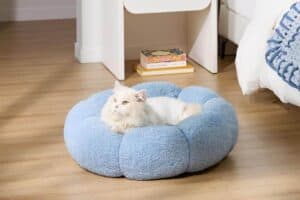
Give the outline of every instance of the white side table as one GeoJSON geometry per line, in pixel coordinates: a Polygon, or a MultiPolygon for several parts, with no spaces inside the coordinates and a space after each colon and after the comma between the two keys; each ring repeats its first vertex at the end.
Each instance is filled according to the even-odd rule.
{"type": "Polygon", "coordinates": [[[187,50],[189,57],[204,67],[209,71],[216,74],[218,70],[217,53],[217,24],[218,0],[165,0],[161,1],[157,0],[77,0],[77,34],[75,46],[75,55],[81,63],[96,62],[103,62],[109,70],[120,80],[125,80],[125,53],[124,31],[125,27],[124,18],[124,9],[127,9],[129,12],[137,15],[142,14],[160,13],[181,12],[187,12],[187,50]]]}

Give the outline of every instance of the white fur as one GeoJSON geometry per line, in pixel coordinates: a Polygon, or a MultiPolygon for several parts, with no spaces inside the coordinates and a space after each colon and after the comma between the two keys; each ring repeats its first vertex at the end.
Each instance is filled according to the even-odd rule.
{"type": "Polygon", "coordinates": [[[128,129],[138,127],[153,125],[173,125],[177,124],[181,121],[193,115],[201,113],[201,106],[197,104],[189,104],[174,98],[166,97],[159,97],[147,98],[146,91],[137,91],[128,87],[122,85],[118,82],[115,82],[114,93],[107,101],[102,110],[101,118],[112,130],[116,132],[123,133],[128,129]]]}

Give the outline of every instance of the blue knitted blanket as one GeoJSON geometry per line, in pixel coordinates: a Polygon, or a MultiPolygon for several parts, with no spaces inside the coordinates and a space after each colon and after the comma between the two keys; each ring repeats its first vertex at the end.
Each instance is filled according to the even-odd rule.
{"type": "Polygon", "coordinates": [[[292,5],[289,10],[285,13],[280,22],[277,26],[272,37],[268,41],[268,48],[265,56],[267,64],[274,70],[275,70],[280,77],[291,86],[299,90],[300,92],[300,0],[298,2],[292,5]]]}

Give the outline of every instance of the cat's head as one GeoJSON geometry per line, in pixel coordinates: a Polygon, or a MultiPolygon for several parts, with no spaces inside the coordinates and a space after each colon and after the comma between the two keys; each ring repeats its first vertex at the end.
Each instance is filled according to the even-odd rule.
{"type": "Polygon", "coordinates": [[[138,112],[142,111],[139,109],[143,109],[147,98],[146,91],[144,90],[137,91],[131,88],[125,86],[116,81],[115,84],[113,91],[113,95],[110,97],[108,101],[111,112],[116,115],[120,115],[120,117],[128,116],[133,112],[138,112]]]}

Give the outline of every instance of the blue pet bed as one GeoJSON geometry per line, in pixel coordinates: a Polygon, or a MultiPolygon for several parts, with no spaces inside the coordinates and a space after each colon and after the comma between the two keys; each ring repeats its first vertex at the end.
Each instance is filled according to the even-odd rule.
{"type": "Polygon", "coordinates": [[[149,97],[160,96],[167,96],[177,98],[187,102],[203,104],[203,112],[199,115],[193,116],[183,121],[176,126],[153,126],[136,128],[123,135],[112,132],[100,119],[100,112],[108,97],[112,94],[112,90],[107,90],[94,95],[87,99],[80,102],[72,108],[67,117],[65,122],[64,133],[64,137],[67,148],[75,161],[83,168],[96,174],[113,177],[119,177],[124,176],[130,179],[143,180],[147,180],[164,178],[176,176],[185,173],[197,172],[208,168],[216,164],[226,157],[232,149],[237,141],[238,129],[238,124],[235,112],[233,108],[229,103],[212,91],[206,88],[198,87],[189,87],[182,89],[170,83],[164,82],[152,82],[140,84],[133,87],[136,89],[146,89],[149,97]]]}

